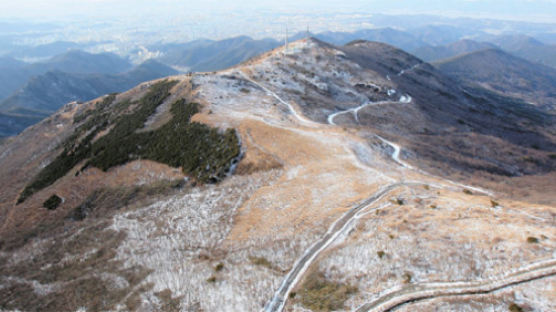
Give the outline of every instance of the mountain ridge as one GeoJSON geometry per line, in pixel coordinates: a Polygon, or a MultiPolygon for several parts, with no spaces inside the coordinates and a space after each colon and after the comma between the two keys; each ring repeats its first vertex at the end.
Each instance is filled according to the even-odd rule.
{"type": "MultiPolygon", "coordinates": [[[[10,67],[0,72],[0,82],[6,86],[0,89],[0,99],[7,97],[20,88],[32,77],[43,74],[49,71],[56,70],[77,74],[98,73],[114,74],[131,69],[131,64],[126,60],[114,54],[109,53],[93,54],[77,50],[73,50],[61,55],[55,56],[46,61],[34,63],[31,64],[18,61],[17,62],[9,61],[10,67]]],[[[0,67],[6,66],[0,63],[0,67]]]]}
{"type": "Polygon", "coordinates": [[[467,39],[465,39],[450,44],[445,46],[435,46],[437,47],[428,46],[419,48],[413,51],[412,50],[413,54],[428,62],[435,61],[439,61],[444,59],[448,59],[460,55],[486,49],[496,48],[497,47],[493,44],[485,42],[479,42],[467,39]]]}
{"type": "Polygon", "coordinates": [[[75,74],[59,71],[49,71],[33,78],[21,89],[6,99],[0,102],[0,109],[6,119],[6,128],[0,131],[0,135],[7,136],[16,134],[28,126],[50,115],[66,103],[77,101],[89,101],[101,95],[116,92],[121,92],[142,82],[175,74],[178,72],[152,59],[143,63],[126,72],[118,74],[75,74]],[[13,115],[18,114],[22,116],[13,115]]]}

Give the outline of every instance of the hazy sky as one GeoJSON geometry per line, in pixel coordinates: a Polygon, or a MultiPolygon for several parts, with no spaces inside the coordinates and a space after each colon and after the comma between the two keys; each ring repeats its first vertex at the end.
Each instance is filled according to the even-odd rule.
{"type": "Polygon", "coordinates": [[[287,14],[302,13],[330,13],[342,11],[351,12],[374,13],[409,14],[429,13],[452,16],[468,16],[501,18],[545,22],[551,22],[556,21],[556,0],[431,0],[427,1],[415,0],[261,0],[138,0],[0,0],[0,19],[8,19],[31,18],[35,20],[69,20],[77,18],[86,18],[107,19],[121,17],[148,16],[161,18],[165,16],[174,17],[182,13],[186,15],[196,13],[207,15],[214,11],[219,12],[231,10],[237,13],[253,14],[261,10],[278,12],[287,14]]]}

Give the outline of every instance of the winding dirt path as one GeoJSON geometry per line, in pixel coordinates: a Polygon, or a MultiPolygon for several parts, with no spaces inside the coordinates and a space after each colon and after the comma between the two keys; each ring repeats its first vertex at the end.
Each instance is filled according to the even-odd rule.
{"type": "Polygon", "coordinates": [[[286,106],[294,117],[303,124],[309,126],[313,127],[317,126],[321,126],[321,124],[308,119],[296,111],[293,105],[284,100],[275,93],[261,84],[256,81],[252,79],[246,74],[243,71],[239,70],[240,75],[245,79],[265,91],[268,95],[272,96],[276,99],[281,103],[286,106]]]}

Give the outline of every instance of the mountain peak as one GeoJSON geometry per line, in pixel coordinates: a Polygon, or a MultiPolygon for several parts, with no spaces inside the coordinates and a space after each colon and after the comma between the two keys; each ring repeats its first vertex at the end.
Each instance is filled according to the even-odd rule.
{"type": "Polygon", "coordinates": [[[296,40],[292,42],[288,42],[288,44],[278,48],[282,52],[288,54],[292,54],[299,53],[306,49],[323,48],[333,48],[333,46],[329,44],[317,39],[313,37],[308,37],[302,39],[296,40]]]}

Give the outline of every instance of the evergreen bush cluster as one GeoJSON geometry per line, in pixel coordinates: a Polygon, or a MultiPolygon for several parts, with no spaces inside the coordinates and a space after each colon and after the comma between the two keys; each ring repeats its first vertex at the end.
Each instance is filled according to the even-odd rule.
{"type": "Polygon", "coordinates": [[[170,89],[175,85],[176,81],[162,81],[152,86],[148,93],[141,99],[132,113],[122,114],[122,105],[129,107],[129,102],[118,103],[117,109],[109,109],[116,96],[107,97],[87,118],[85,122],[63,144],[64,151],[40,172],[37,176],[22,192],[18,201],[19,204],[36,192],[50,185],[65,175],[81,161],[87,160],[84,167],[93,166],[105,171],[113,167],[138,159],[147,159],[166,164],[173,167],[181,167],[184,173],[190,175],[202,183],[216,183],[225,176],[233,162],[240,154],[240,144],[235,130],[229,129],[223,132],[200,123],[190,121],[191,117],[199,111],[199,104],[187,102],[182,98],[172,104],[171,111],[173,118],[159,129],[149,131],[137,132],[170,94],[170,89]],[[93,142],[97,134],[111,127],[110,132],[93,142]]]}
{"type": "Polygon", "coordinates": [[[43,207],[49,210],[54,210],[62,203],[62,199],[58,196],[55,194],[50,197],[43,203],[43,207]]]}

